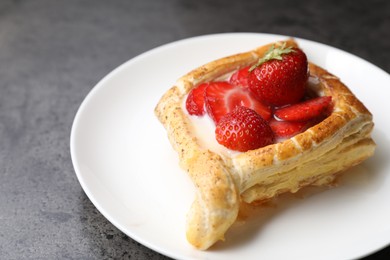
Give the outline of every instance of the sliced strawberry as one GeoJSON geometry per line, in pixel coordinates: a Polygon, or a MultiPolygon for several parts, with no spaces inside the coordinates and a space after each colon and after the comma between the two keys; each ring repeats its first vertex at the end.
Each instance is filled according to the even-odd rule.
{"type": "Polygon", "coordinates": [[[289,138],[298,134],[304,131],[309,126],[309,122],[298,122],[284,121],[280,121],[275,119],[271,119],[269,123],[270,126],[273,131],[276,138],[278,139],[282,139],[289,138]]]}
{"type": "Polygon", "coordinates": [[[203,83],[192,89],[188,95],[186,102],[186,108],[189,114],[192,115],[202,116],[205,112],[204,105],[204,93],[205,89],[208,85],[208,83],[203,83]]]}
{"type": "Polygon", "coordinates": [[[244,106],[250,108],[254,110],[262,117],[266,120],[270,119],[272,112],[270,108],[259,101],[247,90],[230,84],[226,82],[212,82],[205,88],[205,104],[207,112],[212,119],[213,119],[215,123],[218,123],[222,116],[232,111],[235,107],[240,106],[244,106]]]}
{"type": "Polygon", "coordinates": [[[228,113],[222,117],[217,125],[215,130],[216,138],[219,143],[232,150],[244,152],[262,147],[274,143],[274,135],[267,121],[266,121],[257,113],[253,110],[242,106],[237,106],[232,112],[228,113]]]}
{"type": "Polygon", "coordinates": [[[248,80],[249,70],[250,66],[248,66],[238,70],[234,73],[230,77],[228,82],[233,85],[236,86],[238,86],[244,88],[248,88],[248,80]]]}
{"type": "Polygon", "coordinates": [[[276,110],[274,115],[279,119],[287,121],[307,121],[315,118],[322,117],[329,115],[331,111],[332,105],[332,96],[324,96],[315,98],[299,103],[289,106],[281,108],[276,110]]]}

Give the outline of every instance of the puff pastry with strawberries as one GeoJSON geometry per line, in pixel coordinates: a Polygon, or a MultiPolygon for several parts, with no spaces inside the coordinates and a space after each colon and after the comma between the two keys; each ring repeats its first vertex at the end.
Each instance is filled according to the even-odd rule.
{"type": "Polygon", "coordinates": [[[275,42],[250,51],[215,60],[196,69],[183,76],[161,98],[155,109],[155,114],[166,129],[170,142],[179,155],[181,168],[187,171],[197,190],[197,196],[187,216],[187,240],[198,249],[205,250],[219,240],[223,240],[225,233],[237,218],[241,202],[250,203],[269,200],[282,193],[295,192],[308,185],[324,186],[333,184],[336,178],[340,173],[373,155],[376,146],[370,135],[374,126],[371,113],[337,77],[307,60],[306,55],[292,38],[282,42],[275,42]],[[210,146],[198,134],[196,123],[198,118],[207,118],[212,122],[213,130],[214,146],[210,146]]]}

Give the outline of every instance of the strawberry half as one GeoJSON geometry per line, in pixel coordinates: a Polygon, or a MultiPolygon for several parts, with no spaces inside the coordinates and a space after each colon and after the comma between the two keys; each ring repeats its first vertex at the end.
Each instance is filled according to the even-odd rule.
{"type": "Polygon", "coordinates": [[[235,86],[238,86],[244,88],[248,88],[248,78],[250,66],[247,66],[234,72],[229,79],[229,83],[235,86]]]}
{"type": "Polygon", "coordinates": [[[309,126],[309,122],[297,122],[285,121],[281,121],[274,119],[269,120],[269,124],[271,128],[274,133],[276,139],[282,139],[289,138],[298,134],[304,131],[309,126]]]}
{"type": "Polygon", "coordinates": [[[186,108],[189,114],[192,115],[202,116],[205,112],[204,105],[204,95],[205,89],[208,85],[208,83],[204,83],[197,86],[191,90],[187,97],[186,102],[186,108]]]}
{"type": "Polygon", "coordinates": [[[205,88],[205,106],[208,114],[214,121],[217,124],[221,118],[226,114],[232,111],[235,107],[239,106],[243,106],[254,110],[262,117],[266,120],[270,119],[272,112],[270,108],[259,101],[246,89],[232,85],[227,82],[212,82],[205,88]]]}
{"type": "Polygon", "coordinates": [[[331,112],[332,108],[332,96],[323,96],[321,97],[314,98],[303,102],[285,107],[276,110],[274,114],[276,118],[287,121],[306,121],[317,118],[324,117],[328,116],[331,112]]]}
{"type": "Polygon", "coordinates": [[[274,143],[274,135],[268,123],[259,115],[253,110],[242,106],[238,106],[231,112],[222,117],[216,127],[215,133],[217,142],[232,150],[244,152],[262,147],[274,143]]]}
{"type": "Polygon", "coordinates": [[[285,45],[278,48],[272,47],[258,63],[250,68],[250,72],[248,78],[249,89],[254,93],[259,100],[274,106],[282,106],[299,102],[303,97],[305,93],[306,84],[308,77],[308,64],[306,55],[300,49],[291,47],[285,48],[285,45]]]}

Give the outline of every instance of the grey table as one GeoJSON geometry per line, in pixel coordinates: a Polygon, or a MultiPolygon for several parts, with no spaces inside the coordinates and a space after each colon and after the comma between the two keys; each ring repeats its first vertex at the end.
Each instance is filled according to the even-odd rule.
{"type": "MultiPolygon", "coordinates": [[[[122,233],[100,214],[86,196],[76,178],[70,157],[69,146],[70,131],[76,111],[87,94],[100,79],[117,66],[143,52],[166,43],[189,37],[207,34],[229,32],[259,32],[290,35],[328,44],[362,57],[390,73],[390,1],[297,1],[229,1],[131,0],[127,1],[79,0],[56,1],[52,0],[0,0],[0,259],[106,259],[121,258],[144,259],[165,259],[167,258],[141,245],[122,233]]],[[[387,248],[366,258],[377,259],[390,254],[390,249],[387,248]]]]}

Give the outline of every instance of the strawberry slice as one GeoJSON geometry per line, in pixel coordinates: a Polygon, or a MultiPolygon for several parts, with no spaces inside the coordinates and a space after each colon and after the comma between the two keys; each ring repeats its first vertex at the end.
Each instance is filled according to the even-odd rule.
{"type": "Polygon", "coordinates": [[[309,126],[309,122],[303,122],[281,121],[274,119],[269,120],[269,124],[274,133],[276,139],[282,139],[289,138],[298,134],[304,131],[309,126]]]}
{"type": "Polygon", "coordinates": [[[242,106],[238,106],[231,112],[222,117],[217,125],[215,130],[216,140],[222,145],[232,150],[244,152],[262,147],[274,143],[274,135],[267,121],[266,121],[257,113],[253,110],[242,106]]]}
{"type": "Polygon", "coordinates": [[[234,86],[226,82],[212,82],[205,88],[205,102],[206,110],[209,115],[214,121],[216,123],[218,123],[222,116],[232,111],[235,107],[239,106],[243,106],[255,110],[260,116],[266,120],[270,119],[271,115],[271,109],[259,101],[247,90],[240,87],[234,86]]]}
{"type": "Polygon", "coordinates": [[[186,104],[186,108],[189,114],[191,115],[195,115],[200,116],[204,114],[205,114],[204,103],[204,95],[205,89],[208,85],[208,83],[204,83],[199,85],[191,90],[187,97],[186,104]]]}
{"type": "Polygon", "coordinates": [[[248,66],[238,70],[234,73],[230,77],[228,82],[233,85],[236,86],[238,86],[244,88],[248,88],[248,78],[250,66],[248,66]]]}
{"type": "Polygon", "coordinates": [[[332,107],[332,96],[323,96],[321,97],[314,98],[306,101],[285,107],[276,110],[274,114],[276,118],[287,121],[307,121],[316,118],[327,116],[331,113],[332,107]]]}

